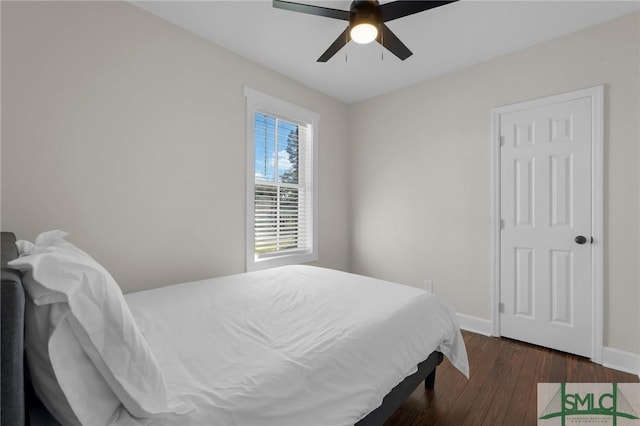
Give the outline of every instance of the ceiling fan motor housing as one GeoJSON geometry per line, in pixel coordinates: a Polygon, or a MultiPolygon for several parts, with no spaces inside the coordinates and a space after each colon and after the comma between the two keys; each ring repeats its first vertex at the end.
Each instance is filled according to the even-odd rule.
{"type": "Polygon", "coordinates": [[[351,3],[350,10],[350,18],[349,29],[351,29],[359,24],[366,23],[374,25],[377,27],[382,20],[378,7],[380,3],[376,0],[356,0],[351,3]]]}

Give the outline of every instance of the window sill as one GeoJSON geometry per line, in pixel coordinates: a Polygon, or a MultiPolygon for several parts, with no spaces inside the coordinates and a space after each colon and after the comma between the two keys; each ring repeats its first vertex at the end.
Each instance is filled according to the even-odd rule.
{"type": "Polygon", "coordinates": [[[281,266],[300,264],[312,262],[318,260],[318,256],[317,253],[306,253],[302,254],[285,254],[278,256],[265,257],[261,259],[256,259],[252,261],[247,261],[247,272],[273,268],[281,266]]]}

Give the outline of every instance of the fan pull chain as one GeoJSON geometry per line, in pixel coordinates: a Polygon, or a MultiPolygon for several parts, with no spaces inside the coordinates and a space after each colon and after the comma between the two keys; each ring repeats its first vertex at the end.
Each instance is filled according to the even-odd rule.
{"type": "MultiPolygon", "coordinates": [[[[348,32],[345,32],[345,45],[348,44],[349,40],[349,37],[348,32]]],[[[348,61],[348,55],[345,51],[345,63],[349,62],[348,61]]]]}
{"type": "Polygon", "coordinates": [[[381,44],[381,61],[384,61],[384,31],[380,31],[380,35],[381,41],[380,46],[381,44]]]}

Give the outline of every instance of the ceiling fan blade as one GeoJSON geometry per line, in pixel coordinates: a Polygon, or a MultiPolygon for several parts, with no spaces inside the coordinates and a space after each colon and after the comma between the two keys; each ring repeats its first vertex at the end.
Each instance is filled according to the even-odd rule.
{"type": "Polygon", "coordinates": [[[318,58],[317,62],[326,62],[332,57],[343,47],[350,41],[349,28],[347,27],[338,37],[324,53],[318,58]]]}
{"type": "Polygon", "coordinates": [[[450,1],[397,1],[383,4],[379,6],[379,9],[381,16],[383,22],[387,22],[392,20],[424,11],[451,3],[452,3],[458,0],[452,0],[450,1]]]}
{"type": "Polygon", "coordinates": [[[381,44],[400,59],[404,61],[406,59],[412,55],[412,53],[402,41],[384,24],[382,24],[382,32],[378,35],[377,40],[381,44]]]}
{"type": "Polygon", "coordinates": [[[286,1],[280,0],[273,0],[273,7],[297,12],[332,18],[349,21],[350,17],[350,12],[348,11],[329,8],[286,1]]]}

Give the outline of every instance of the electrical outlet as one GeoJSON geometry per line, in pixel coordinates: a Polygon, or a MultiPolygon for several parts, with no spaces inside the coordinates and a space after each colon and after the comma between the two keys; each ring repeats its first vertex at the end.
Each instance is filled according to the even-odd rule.
{"type": "Polygon", "coordinates": [[[427,279],[425,279],[423,285],[424,290],[431,293],[433,292],[433,280],[427,279]]]}

